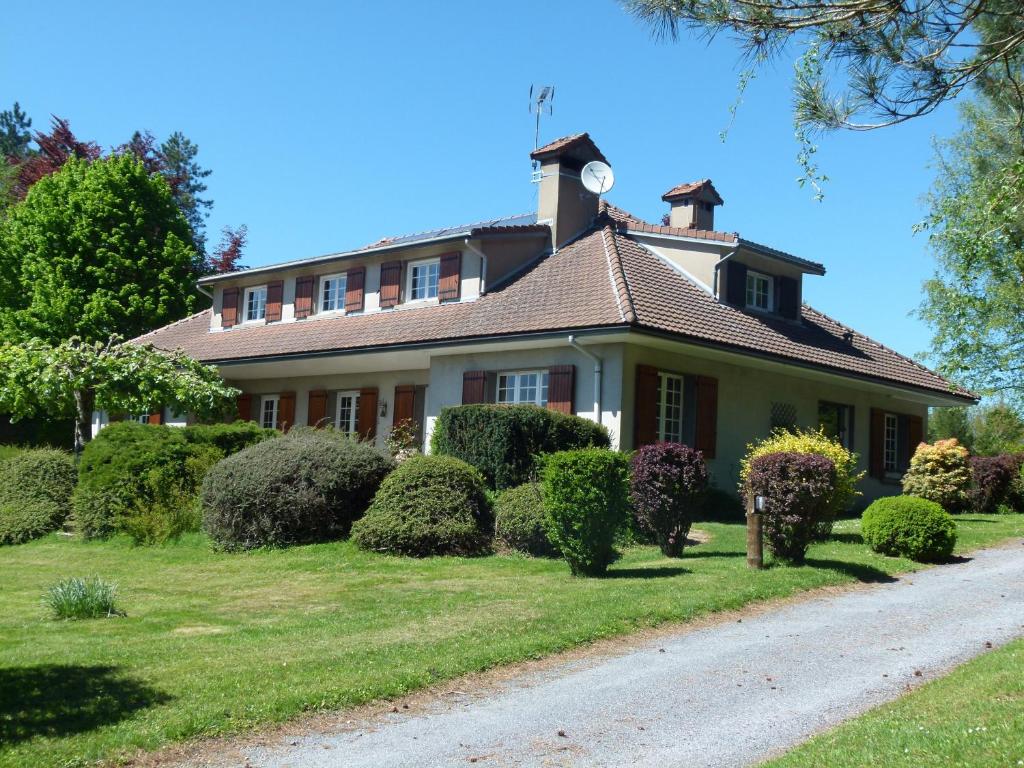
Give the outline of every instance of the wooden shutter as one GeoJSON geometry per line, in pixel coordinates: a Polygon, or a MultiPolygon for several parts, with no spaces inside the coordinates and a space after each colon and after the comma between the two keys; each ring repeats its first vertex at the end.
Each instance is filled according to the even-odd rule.
{"type": "Polygon", "coordinates": [[[277,322],[281,320],[282,316],[283,290],[283,281],[280,280],[267,283],[267,290],[266,311],[265,318],[266,322],[277,322]]]}
{"type": "Polygon", "coordinates": [[[364,297],[365,267],[358,267],[347,271],[346,276],[345,312],[356,312],[364,310],[364,297]]]}
{"type": "Polygon", "coordinates": [[[716,457],[717,436],[718,382],[716,378],[704,376],[695,376],[696,417],[694,447],[703,453],[704,459],[712,459],[716,457]]]}
{"type": "Polygon", "coordinates": [[[881,480],[884,476],[884,447],[885,413],[882,409],[872,408],[870,414],[869,457],[869,469],[871,476],[881,480]]]}
{"type": "Polygon", "coordinates": [[[485,402],[485,387],[487,379],[487,374],[483,371],[466,371],[463,375],[463,381],[462,404],[477,404],[485,402]]]}
{"type": "Polygon", "coordinates": [[[399,302],[400,292],[400,284],[402,265],[401,261],[395,261],[386,263],[381,265],[380,292],[380,308],[388,308],[396,306],[399,302]]]}
{"type": "Polygon", "coordinates": [[[438,297],[440,301],[460,299],[461,281],[461,264],[462,256],[461,252],[455,252],[440,256],[438,292],[438,297]]]}
{"type": "Polygon", "coordinates": [[[148,414],[148,424],[153,425],[159,425],[164,423],[163,414],[163,409],[159,409],[148,414]]]}
{"type": "Polygon", "coordinates": [[[238,323],[238,310],[240,289],[236,287],[225,288],[222,293],[222,313],[221,326],[228,329],[238,323]]]}
{"type": "Polygon", "coordinates": [[[907,450],[906,454],[908,459],[912,458],[918,446],[923,440],[924,436],[923,423],[923,419],[919,416],[909,415],[907,418],[907,450]]]}
{"type": "Polygon", "coordinates": [[[651,366],[643,365],[638,365],[636,369],[636,383],[634,395],[634,449],[656,442],[658,437],[658,409],[657,396],[659,375],[657,369],[651,366]]]}
{"type": "Polygon", "coordinates": [[[296,319],[301,319],[310,316],[313,312],[313,293],[315,280],[313,276],[304,276],[296,278],[296,289],[294,309],[296,319]]]}
{"type": "Polygon", "coordinates": [[[326,390],[313,390],[308,393],[307,426],[320,427],[324,426],[327,410],[327,400],[328,394],[326,390]]]}
{"type": "Polygon", "coordinates": [[[563,365],[550,368],[548,374],[548,399],[547,408],[561,413],[572,414],[574,410],[574,377],[575,367],[571,365],[563,365]]]}
{"type": "Polygon", "coordinates": [[[243,421],[249,421],[252,417],[252,394],[243,393],[236,398],[237,408],[237,419],[243,421]]]}
{"type": "Polygon", "coordinates": [[[415,394],[415,385],[397,385],[395,389],[393,415],[393,425],[397,426],[405,422],[412,422],[414,418],[415,394]]]}
{"type": "Polygon", "coordinates": [[[361,439],[371,441],[376,438],[378,392],[377,388],[362,388],[360,392],[357,419],[357,430],[361,439]]]}
{"type": "Polygon", "coordinates": [[[798,299],[799,286],[797,280],[787,277],[778,277],[776,282],[778,295],[778,308],[779,314],[789,319],[798,319],[800,315],[800,309],[798,299]]]}
{"type": "Polygon", "coordinates": [[[277,425],[277,429],[283,431],[287,431],[294,425],[295,417],[295,392],[286,392],[279,395],[277,425]]]}
{"type": "Polygon", "coordinates": [[[726,302],[737,307],[745,307],[746,303],[746,288],[747,266],[741,263],[734,261],[728,261],[726,267],[726,302]]]}

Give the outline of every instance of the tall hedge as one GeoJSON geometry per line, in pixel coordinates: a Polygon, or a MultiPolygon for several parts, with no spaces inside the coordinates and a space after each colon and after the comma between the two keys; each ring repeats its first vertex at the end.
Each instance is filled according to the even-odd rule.
{"type": "Polygon", "coordinates": [[[72,494],[77,480],[77,473],[71,456],[62,450],[44,448],[24,450],[7,459],[0,460],[0,544],[20,543],[56,530],[70,514],[72,494]]]}
{"type": "Polygon", "coordinates": [[[590,420],[553,411],[532,405],[484,405],[455,406],[442,409],[434,428],[431,444],[432,452],[461,459],[480,470],[490,488],[501,490],[523,484],[535,473],[534,457],[539,454],[590,447],[606,448],[610,446],[610,437],[606,428],[590,420]]]}

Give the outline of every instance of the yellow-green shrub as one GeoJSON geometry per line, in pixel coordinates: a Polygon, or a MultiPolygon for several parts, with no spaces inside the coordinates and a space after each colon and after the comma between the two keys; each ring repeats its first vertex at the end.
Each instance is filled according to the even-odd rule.
{"type": "Polygon", "coordinates": [[[970,494],[973,480],[968,451],[954,438],[937,441],[933,444],[921,443],[911,459],[909,468],[903,479],[903,492],[908,495],[920,497],[938,503],[948,512],[953,513],[965,511],[970,508],[970,494]]]}

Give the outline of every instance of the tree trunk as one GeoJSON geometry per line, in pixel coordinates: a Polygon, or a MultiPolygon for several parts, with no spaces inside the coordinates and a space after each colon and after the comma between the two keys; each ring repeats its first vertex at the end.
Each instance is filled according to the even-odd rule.
{"type": "Polygon", "coordinates": [[[85,443],[91,439],[92,417],[95,404],[95,393],[90,390],[79,390],[74,393],[76,410],[75,434],[74,439],[74,449],[76,457],[80,455],[85,443]]]}

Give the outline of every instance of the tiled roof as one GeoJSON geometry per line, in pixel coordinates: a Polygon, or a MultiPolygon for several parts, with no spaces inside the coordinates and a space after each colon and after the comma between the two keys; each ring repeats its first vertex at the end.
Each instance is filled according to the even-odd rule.
{"type": "Polygon", "coordinates": [[[535,150],[530,155],[531,159],[540,160],[563,153],[568,152],[579,147],[585,147],[593,153],[595,157],[603,162],[608,161],[590,138],[587,132],[561,137],[535,150]]]}
{"type": "Polygon", "coordinates": [[[635,232],[643,234],[656,234],[703,239],[735,244],[740,241],[737,233],[728,233],[717,231],[692,228],[683,228],[650,224],[642,221],[630,221],[619,224],[621,232],[635,232]]]}
{"type": "Polygon", "coordinates": [[[165,349],[180,348],[201,361],[218,362],[290,355],[379,349],[415,344],[432,344],[501,336],[598,328],[644,329],[699,343],[823,369],[971,399],[974,395],[951,385],[937,374],[805,305],[800,323],[744,312],[719,302],[625,232],[622,223],[639,221],[609,204],[600,226],[531,266],[519,276],[475,301],[250,327],[241,326],[227,331],[209,332],[210,309],[135,340],[165,349]]]}
{"type": "Polygon", "coordinates": [[[668,201],[702,194],[706,195],[719,206],[725,203],[713,185],[710,179],[704,179],[702,180],[679,185],[671,189],[662,196],[663,200],[668,201]]]}

